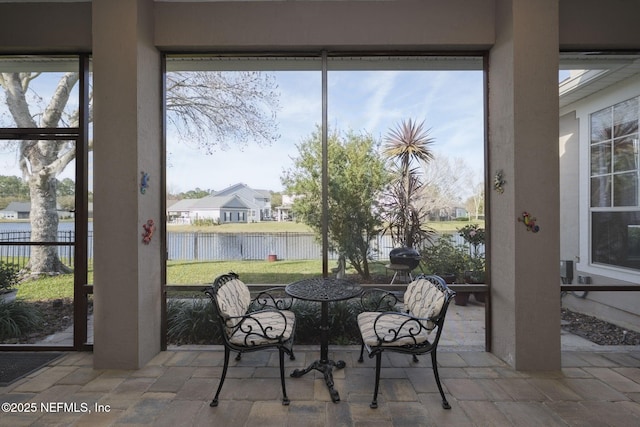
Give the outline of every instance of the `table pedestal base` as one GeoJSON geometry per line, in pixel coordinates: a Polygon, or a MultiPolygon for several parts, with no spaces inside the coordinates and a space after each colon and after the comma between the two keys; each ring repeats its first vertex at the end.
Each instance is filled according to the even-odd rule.
{"type": "Polygon", "coordinates": [[[291,377],[298,378],[315,369],[323,374],[331,396],[331,398],[334,403],[340,401],[340,397],[338,391],[334,389],[334,383],[332,373],[334,367],[337,369],[343,369],[347,364],[341,360],[337,361],[329,360],[315,360],[310,366],[305,369],[296,369],[291,373],[291,377]]]}

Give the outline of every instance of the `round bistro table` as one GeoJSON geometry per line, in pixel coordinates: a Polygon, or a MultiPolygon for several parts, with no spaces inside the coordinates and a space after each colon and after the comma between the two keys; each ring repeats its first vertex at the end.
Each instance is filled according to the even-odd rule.
{"type": "Polygon", "coordinates": [[[333,367],[340,369],[344,368],[346,364],[343,360],[334,361],[328,358],[328,338],[329,334],[328,313],[328,303],[332,302],[350,299],[361,294],[362,290],[360,286],[350,281],[343,279],[318,277],[316,278],[304,279],[287,285],[285,289],[287,294],[297,299],[321,303],[321,319],[320,328],[321,336],[320,359],[315,361],[305,369],[296,369],[291,374],[293,378],[298,378],[315,369],[323,374],[333,402],[338,402],[340,398],[339,393],[335,390],[332,373],[333,367]]]}

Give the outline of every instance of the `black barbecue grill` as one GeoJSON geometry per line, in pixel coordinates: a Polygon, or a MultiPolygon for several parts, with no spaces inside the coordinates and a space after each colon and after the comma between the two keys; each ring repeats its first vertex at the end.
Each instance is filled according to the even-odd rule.
{"type": "Polygon", "coordinates": [[[391,250],[389,255],[391,264],[396,264],[405,265],[409,267],[410,271],[416,268],[419,264],[421,260],[421,257],[418,251],[412,248],[404,247],[396,248],[391,250]]]}

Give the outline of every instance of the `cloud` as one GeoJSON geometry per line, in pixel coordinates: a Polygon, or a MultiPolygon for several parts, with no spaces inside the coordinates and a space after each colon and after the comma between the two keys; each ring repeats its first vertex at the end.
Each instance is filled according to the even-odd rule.
{"type": "MultiPolygon", "coordinates": [[[[484,151],[483,85],[481,72],[417,71],[333,71],[329,73],[328,115],[330,127],[340,130],[366,131],[381,139],[402,120],[410,118],[425,122],[435,140],[434,148],[442,155],[452,158],[461,157],[476,170],[482,170],[484,151]]],[[[276,72],[280,93],[280,110],[277,115],[281,137],[277,142],[267,147],[248,142],[242,151],[238,149],[219,150],[208,157],[194,150],[182,147],[173,151],[170,161],[172,167],[167,171],[169,189],[174,185],[185,191],[197,188],[218,190],[238,182],[243,182],[255,188],[281,190],[280,178],[283,169],[291,165],[291,157],[297,155],[296,144],[311,134],[321,122],[321,76],[319,71],[276,72]]]]}

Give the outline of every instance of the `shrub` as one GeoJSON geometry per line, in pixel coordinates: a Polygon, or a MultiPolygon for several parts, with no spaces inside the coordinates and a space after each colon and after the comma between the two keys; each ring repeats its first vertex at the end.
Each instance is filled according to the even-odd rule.
{"type": "Polygon", "coordinates": [[[39,310],[33,307],[29,304],[21,301],[15,301],[7,302],[0,300],[0,340],[5,340],[13,338],[21,337],[29,333],[39,329],[43,321],[43,317],[39,310]]]}
{"type": "Polygon", "coordinates": [[[461,283],[465,269],[468,263],[467,246],[456,245],[453,240],[451,235],[442,235],[434,244],[425,248],[420,252],[423,260],[425,269],[428,274],[436,274],[441,275],[453,274],[456,278],[456,283],[461,283]]]}
{"type": "Polygon", "coordinates": [[[458,234],[469,244],[470,252],[470,256],[476,257],[482,254],[479,251],[479,246],[484,245],[486,236],[485,235],[485,230],[477,224],[470,224],[458,229],[458,234]]]}
{"type": "Polygon", "coordinates": [[[222,337],[217,323],[214,319],[213,309],[208,298],[202,297],[195,297],[191,299],[167,299],[167,337],[169,342],[177,345],[188,344],[222,344],[222,337]]]}
{"type": "Polygon", "coordinates": [[[319,321],[321,314],[320,304],[307,301],[295,301],[291,309],[296,314],[296,329],[294,343],[299,344],[318,344],[320,341],[320,336],[318,330],[319,321]]]}
{"type": "MultiPolygon", "coordinates": [[[[336,302],[329,305],[328,321],[329,325],[329,343],[338,345],[355,344],[360,343],[360,336],[357,324],[357,316],[362,310],[359,300],[346,301],[336,302]]],[[[320,343],[320,334],[319,327],[321,315],[321,304],[314,302],[300,301],[296,301],[292,308],[296,316],[296,327],[295,344],[307,345],[320,343]]]]}
{"type": "Polygon", "coordinates": [[[0,261],[0,293],[4,293],[12,288],[17,284],[18,280],[18,267],[12,264],[7,263],[3,261],[0,261]]]}
{"type": "Polygon", "coordinates": [[[200,227],[212,226],[216,226],[221,224],[221,220],[219,218],[215,219],[211,218],[206,218],[202,219],[197,219],[192,221],[192,225],[200,227]]]}
{"type": "MultiPolygon", "coordinates": [[[[169,343],[177,345],[194,344],[223,344],[223,339],[209,299],[204,297],[195,297],[191,299],[167,299],[167,336],[169,343]]],[[[360,336],[357,324],[357,315],[363,311],[359,300],[355,299],[350,301],[343,301],[330,304],[329,309],[329,343],[337,345],[360,344],[360,336]]],[[[290,309],[296,314],[296,332],[294,343],[300,345],[320,344],[320,334],[319,327],[321,315],[321,304],[315,302],[301,301],[296,301],[290,309]]]]}
{"type": "Polygon", "coordinates": [[[359,301],[354,300],[352,301],[344,301],[332,303],[329,310],[330,341],[334,344],[339,345],[343,345],[360,343],[360,333],[357,324],[357,317],[359,313],[363,311],[359,301]]]}

